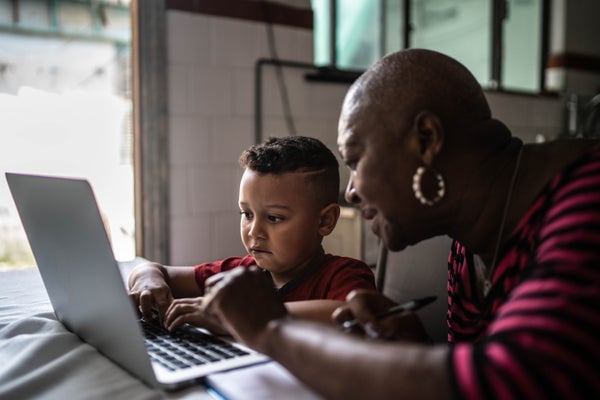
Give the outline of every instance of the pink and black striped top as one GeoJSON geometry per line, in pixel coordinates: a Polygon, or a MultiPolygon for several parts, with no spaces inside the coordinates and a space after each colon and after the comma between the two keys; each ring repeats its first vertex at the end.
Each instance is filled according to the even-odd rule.
{"type": "Polygon", "coordinates": [[[448,362],[455,398],[464,399],[579,399],[600,398],[600,147],[596,146],[587,154],[568,167],[548,184],[519,223],[508,242],[503,245],[488,298],[481,302],[475,294],[473,256],[458,242],[453,243],[449,259],[448,282],[448,340],[451,345],[448,362]]]}

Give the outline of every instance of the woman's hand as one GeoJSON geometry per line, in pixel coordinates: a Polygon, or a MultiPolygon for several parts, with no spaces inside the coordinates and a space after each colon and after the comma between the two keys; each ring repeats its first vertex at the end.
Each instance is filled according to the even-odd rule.
{"type": "Polygon", "coordinates": [[[407,340],[425,342],[431,342],[419,318],[415,313],[407,312],[380,319],[376,318],[397,303],[386,297],[378,291],[362,290],[355,290],[348,295],[345,304],[334,311],[332,315],[333,320],[342,326],[345,321],[357,320],[358,324],[350,332],[360,334],[371,340],[407,340]]]}
{"type": "Polygon", "coordinates": [[[229,332],[239,341],[251,347],[260,351],[262,345],[267,345],[260,341],[261,335],[267,328],[270,321],[287,316],[288,312],[285,306],[274,290],[273,283],[263,272],[254,267],[239,267],[232,270],[215,275],[208,279],[206,283],[206,293],[204,299],[205,309],[208,314],[218,319],[229,332]]]}

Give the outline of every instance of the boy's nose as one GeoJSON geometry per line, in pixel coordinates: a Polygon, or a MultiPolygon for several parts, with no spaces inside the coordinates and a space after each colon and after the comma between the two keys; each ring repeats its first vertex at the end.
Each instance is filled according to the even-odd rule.
{"type": "Polygon", "coordinates": [[[249,231],[249,236],[254,237],[264,237],[264,230],[261,222],[260,222],[256,219],[253,220],[251,224],[249,231]]]}

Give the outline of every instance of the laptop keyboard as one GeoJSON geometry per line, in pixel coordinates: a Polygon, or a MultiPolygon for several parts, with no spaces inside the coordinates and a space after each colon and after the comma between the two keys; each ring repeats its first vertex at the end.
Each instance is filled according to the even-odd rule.
{"type": "Polygon", "coordinates": [[[245,355],[249,353],[233,345],[214,336],[200,332],[189,327],[183,327],[174,332],[169,332],[155,321],[140,320],[145,339],[145,345],[152,360],[159,363],[166,368],[172,371],[215,362],[245,355]]]}

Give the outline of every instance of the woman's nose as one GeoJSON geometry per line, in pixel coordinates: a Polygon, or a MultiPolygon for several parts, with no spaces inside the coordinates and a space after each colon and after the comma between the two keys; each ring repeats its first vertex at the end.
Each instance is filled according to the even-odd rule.
{"type": "Polygon", "coordinates": [[[347,185],[345,192],[345,197],[346,201],[352,204],[358,204],[362,201],[361,200],[357,193],[355,187],[354,189],[352,178],[350,178],[347,185]]]}

